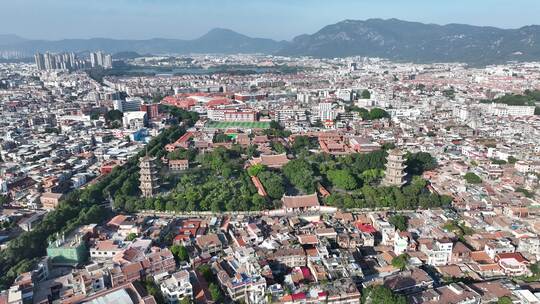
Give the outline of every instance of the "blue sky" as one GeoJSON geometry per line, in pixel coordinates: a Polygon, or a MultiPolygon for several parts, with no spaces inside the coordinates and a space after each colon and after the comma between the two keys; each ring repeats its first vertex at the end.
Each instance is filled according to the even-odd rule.
{"type": "Polygon", "coordinates": [[[395,18],[412,21],[443,24],[452,23],[461,23],[512,28],[539,23],[540,0],[0,0],[0,34],[17,34],[27,38],[46,39],[103,37],[113,38],[142,39],[157,37],[190,39],[195,38],[216,27],[228,28],[250,36],[289,40],[296,35],[315,32],[324,26],[346,19],[395,18]]]}

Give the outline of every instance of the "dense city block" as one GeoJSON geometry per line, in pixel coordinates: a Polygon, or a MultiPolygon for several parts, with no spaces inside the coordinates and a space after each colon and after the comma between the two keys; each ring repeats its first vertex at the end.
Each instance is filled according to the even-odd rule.
{"type": "Polygon", "coordinates": [[[540,303],[540,63],[512,63],[479,67],[456,63],[418,64],[363,57],[324,59],[262,55],[169,55],[109,54],[98,50],[85,54],[47,52],[35,54],[34,63],[0,63],[0,291],[0,303],[365,303],[462,304],[485,303],[540,303]]]}

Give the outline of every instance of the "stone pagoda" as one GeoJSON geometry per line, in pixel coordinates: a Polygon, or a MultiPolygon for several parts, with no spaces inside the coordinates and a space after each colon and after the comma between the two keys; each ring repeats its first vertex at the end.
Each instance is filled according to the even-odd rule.
{"type": "Polygon", "coordinates": [[[389,151],[388,154],[385,175],[382,184],[385,186],[396,186],[400,187],[406,183],[405,177],[406,175],[405,171],[404,171],[406,167],[404,158],[405,154],[404,152],[396,148],[389,151]]]}
{"type": "Polygon", "coordinates": [[[139,163],[140,171],[140,189],[142,193],[143,197],[152,197],[157,191],[159,187],[159,183],[158,170],[155,163],[156,158],[148,157],[150,156],[146,156],[141,158],[139,163]]]}

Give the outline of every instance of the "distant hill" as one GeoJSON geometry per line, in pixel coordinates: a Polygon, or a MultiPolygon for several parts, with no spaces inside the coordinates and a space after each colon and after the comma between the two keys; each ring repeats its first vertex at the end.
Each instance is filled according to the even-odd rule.
{"type": "Polygon", "coordinates": [[[25,41],[27,40],[23,38],[16,35],[8,34],[0,34],[0,45],[8,45],[20,43],[25,41]]]}
{"type": "Polygon", "coordinates": [[[114,53],[113,56],[116,59],[133,59],[138,58],[144,56],[136,52],[130,51],[124,51],[122,52],[114,53]]]}
{"type": "Polygon", "coordinates": [[[453,62],[457,61],[475,64],[486,64],[503,62],[511,60],[523,61],[540,60],[540,26],[528,26],[517,29],[501,29],[493,27],[482,27],[458,24],[438,25],[404,21],[396,19],[370,19],[365,21],[357,20],[346,20],[332,25],[328,25],[312,35],[301,35],[293,39],[292,43],[277,53],[290,56],[339,57],[356,55],[419,62],[453,62]]]}
{"type": "Polygon", "coordinates": [[[229,54],[240,53],[260,53],[293,56],[333,57],[360,56],[379,57],[393,60],[419,62],[463,62],[475,65],[501,63],[509,61],[540,61],[540,26],[535,25],[514,29],[505,29],[457,24],[439,25],[404,21],[396,19],[369,19],[364,21],[360,20],[346,20],[323,28],[314,34],[297,36],[291,42],[260,38],[252,38],[230,30],[217,28],[194,40],[165,39],[159,38],[144,40],[124,40],[100,38],[86,39],[67,39],[55,41],[29,40],[12,35],[0,35],[0,51],[20,51],[29,56],[38,51],[42,52],[47,51],[55,52],[68,51],[81,52],[99,50],[113,53],[135,52],[141,54],[168,54],[213,53],[229,54]]]}
{"type": "Polygon", "coordinates": [[[33,55],[36,52],[61,52],[65,51],[72,52],[82,52],[100,50],[111,53],[135,52],[141,54],[157,54],[174,53],[178,54],[199,53],[221,53],[225,54],[244,53],[274,53],[283,48],[285,42],[279,42],[271,39],[253,38],[225,29],[214,29],[197,39],[191,40],[168,39],[158,38],[146,40],[123,40],[103,38],[81,39],[66,39],[54,41],[42,40],[20,40],[14,39],[9,35],[0,35],[0,51],[10,51],[15,50],[23,52],[27,56],[33,55]]]}

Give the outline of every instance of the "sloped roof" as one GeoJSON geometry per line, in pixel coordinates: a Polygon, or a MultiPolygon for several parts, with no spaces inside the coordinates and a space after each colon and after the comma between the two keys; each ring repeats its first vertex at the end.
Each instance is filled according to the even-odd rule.
{"type": "Polygon", "coordinates": [[[320,206],[316,193],[313,193],[315,194],[296,196],[283,196],[282,201],[283,201],[283,205],[287,208],[294,208],[315,207],[320,206]]]}

